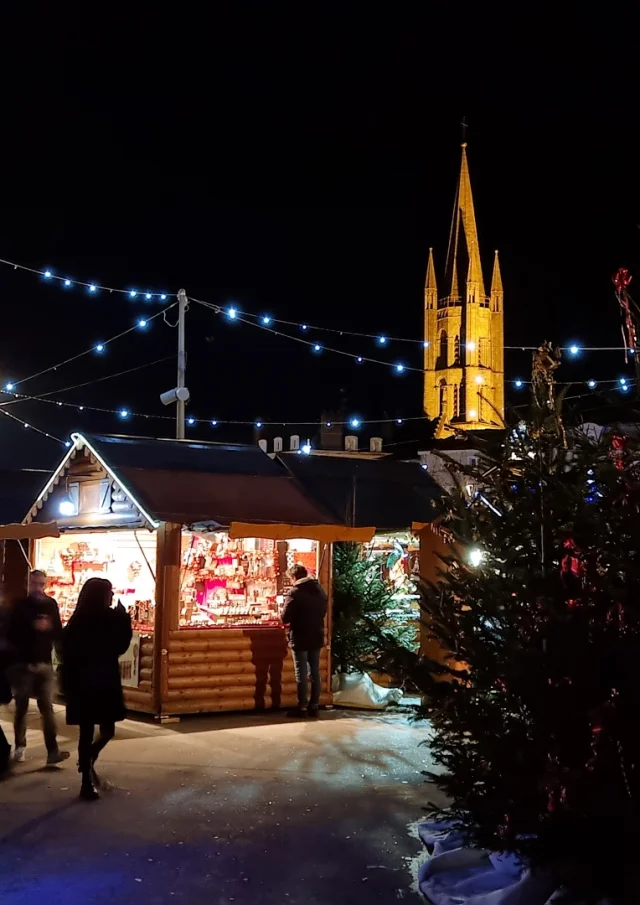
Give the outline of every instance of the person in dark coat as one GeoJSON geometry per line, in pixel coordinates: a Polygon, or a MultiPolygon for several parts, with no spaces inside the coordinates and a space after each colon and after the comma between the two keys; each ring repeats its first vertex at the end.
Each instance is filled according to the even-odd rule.
{"type": "Polygon", "coordinates": [[[128,650],[132,637],[131,618],[120,602],[112,609],[113,591],[110,581],[100,578],[89,578],[82,587],[74,613],[63,631],[62,640],[62,681],[66,704],[66,724],[79,726],[78,767],[82,777],[80,797],[91,801],[100,797],[96,787],[99,783],[94,767],[99,754],[115,734],[115,723],[125,719],[125,709],[118,658],[128,650]],[[98,737],[94,738],[96,724],[100,727],[98,737]]]}
{"type": "Polygon", "coordinates": [[[60,764],[69,757],[69,751],[59,750],[53,705],[54,691],[54,675],[52,663],[53,646],[58,647],[62,630],[57,602],[45,593],[47,575],[40,570],[33,570],[29,575],[27,596],[15,602],[9,611],[6,627],[6,638],[11,648],[12,662],[9,673],[15,704],[15,742],[14,761],[19,762],[25,761],[27,740],[26,723],[30,697],[35,697],[41,715],[48,765],[60,764]]]}
{"type": "Polygon", "coordinates": [[[310,577],[305,567],[301,564],[295,564],[291,570],[291,575],[294,580],[294,584],[288,595],[282,617],[283,622],[289,631],[289,642],[292,649],[297,687],[298,707],[287,714],[293,717],[302,717],[307,715],[313,718],[318,716],[321,687],[320,664],[320,654],[325,642],[325,618],[327,610],[327,595],[317,580],[310,577]],[[308,675],[311,680],[311,698],[308,697],[308,675]]]}

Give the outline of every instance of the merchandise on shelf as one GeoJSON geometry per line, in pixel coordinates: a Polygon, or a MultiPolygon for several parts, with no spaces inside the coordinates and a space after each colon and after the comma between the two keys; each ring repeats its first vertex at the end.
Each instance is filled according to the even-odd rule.
{"type": "Polygon", "coordinates": [[[209,535],[183,534],[179,625],[183,628],[261,626],[281,626],[280,608],[285,587],[282,575],[282,564],[285,569],[305,556],[309,563],[309,571],[315,573],[316,565],[316,544],[306,540],[279,542],[256,538],[232,540],[225,532],[209,535]]]}
{"type": "Polygon", "coordinates": [[[153,631],[155,608],[155,578],[156,534],[126,530],[109,531],[65,534],[59,538],[46,538],[36,542],[35,566],[47,573],[47,593],[57,600],[63,625],[69,620],[75,608],[82,584],[90,577],[104,577],[111,581],[114,591],[114,599],[121,602],[131,614],[134,629],[141,632],[153,631]]]}

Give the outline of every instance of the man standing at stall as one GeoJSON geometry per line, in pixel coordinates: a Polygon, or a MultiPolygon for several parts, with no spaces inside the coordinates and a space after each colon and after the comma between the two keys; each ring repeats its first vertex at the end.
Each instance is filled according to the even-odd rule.
{"type": "Polygon", "coordinates": [[[58,746],[53,704],[54,676],[52,662],[52,649],[60,640],[62,629],[58,606],[55,600],[45,594],[46,576],[40,569],[30,572],[27,597],[15,603],[9,616],[6,632],[7,640],[12,647],[13,663],[10,673],[15,701],[15,748],[14,759],[18,762],[24,761],[26,748],[26,720],[30,696],[35,697],[41,715],[45,742],[47,750],[47,764],[52,765],[60,763],[69,757],[69,752],[60,750],[58,746]]]}
{"type": "Polygon", "coordinates": [[[306,568],[301,564],[295,564],[290,573],[294,583],[287,597],[282,617],[283,622],[289,631],[289,641],[293,654],[297,687],[298,707],[287,714],[293,717],[317,717],[321,692],[320,653],[325,644],[325,629],[324,625],[327,608],[327,595],[317,580],[309,576],[306,568]],[[311,681],[311,698],[308,697],[308,676],[311,681]]]}

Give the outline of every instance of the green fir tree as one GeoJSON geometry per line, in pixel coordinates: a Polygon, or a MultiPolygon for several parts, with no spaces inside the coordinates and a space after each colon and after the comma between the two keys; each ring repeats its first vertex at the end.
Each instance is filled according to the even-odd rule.
{"type": "Polygon", "coordinates": [[[333,672],[365,671],[370,670],[394,673],[397,662],[401,661],[403,652],[412,652],[416,647],[417,629],[415,624],[392,617],[391,612],[396,606],[393,597],[393,588],[382,578],[380,561],[366,556],[361,544],[339,543],[334,548],[332,661],[333,672]]]}
{"type": "Polygon", "coordinates": [[[639,443],[612,434],[595,443],[579,432],[571,432],[567,443],[561,421],[538,408],[530,425],[497,436],[474,469],[449,463],[459,487],[450,497],[446,524],[453,538],[437,584],[421,583],[423,618],[433,638],[450,653],[445,665],[422,661],[411,664],[412,677],[426,694],[424,713],[434,729],[430,746],[438,771],[430,776],[448,796],[452,806],[436,813],[463,829],[470,845],[516,853],[554,885],[564,888],[572,901],[640,902],[640,580],[640,546],[639,443]],[[480,490],[471,500],[462,488],[471,480],[480,490]],[[434,681],[435,672],[447,674],[448,681],[434,681]]]}

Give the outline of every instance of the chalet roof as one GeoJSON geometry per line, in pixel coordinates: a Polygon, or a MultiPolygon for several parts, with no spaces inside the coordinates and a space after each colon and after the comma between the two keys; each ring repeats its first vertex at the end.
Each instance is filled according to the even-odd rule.
{"type": "Polygon", "coordinates": [[[389,457],[362,460],[339,456],[307,456],[288,453],[282,455],[282,459],[303,488],[313,499],[345,524],[355,527],[374,525],[380,531],[409,530],[414,522],[429,523],[437,515],[434,502],[443,492],[419,463],[397,461],[389,457]]]}

